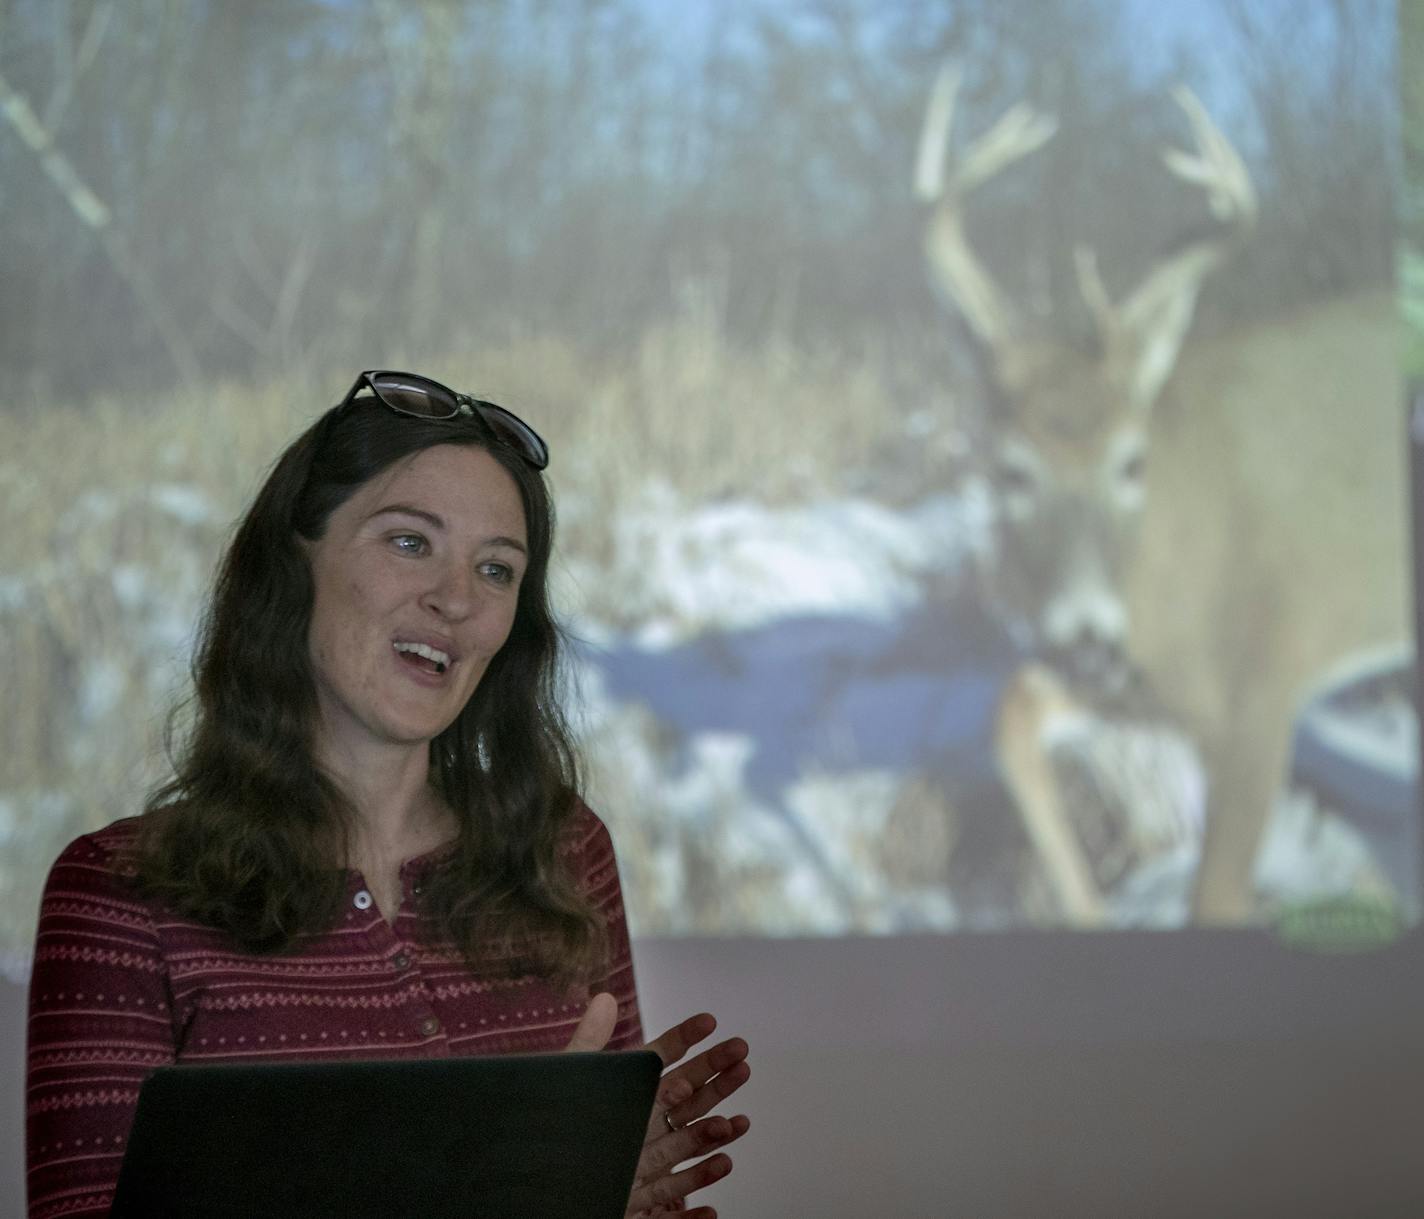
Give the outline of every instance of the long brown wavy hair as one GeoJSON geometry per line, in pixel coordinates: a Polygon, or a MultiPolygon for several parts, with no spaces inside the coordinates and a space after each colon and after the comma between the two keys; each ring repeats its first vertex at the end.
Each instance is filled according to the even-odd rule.
{"type": "Polygon", "coordinates": [[[560,845],[577,804],[577,762],[556,689],[561,638],[548,606],[547,577],[554,530],[554,510],[541,474],[471,420],[428,421],[396,414],[371,398],[358,398],[325,414],[280,456],[239,526],[217,572],[194,658],[190,726],[174,752],[174,778],[150,794],[131,863],[139,890],[183,914],[230,933],[243,948],[257,953],[280,953],[298,937],[334,926],[342,902],[353,809],[336,784],[313,762],[317,704],[308,641],[314,594],[311,567],[299,539],[318,540],[334,511],[365,483],[401,459],[441,443],[485,448],[519,487],[526,520],[528,558],[512,630],[459,716],[431,745],[431,782],[456,815],[460,830],[452,858],[433,871],[421,892],[420,909],[478,970],[534,971],[567,986],[597,970],[606,952],[606,930],[561,862],[560,845]]]}

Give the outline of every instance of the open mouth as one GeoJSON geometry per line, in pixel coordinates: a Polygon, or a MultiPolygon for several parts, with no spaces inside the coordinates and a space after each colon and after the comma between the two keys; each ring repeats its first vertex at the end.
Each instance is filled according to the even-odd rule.
{"type": "Polygon", "coordinates": [[[443,651],[426,644],[401,641],[396,641],[393,646],[403,662],[423,672],[440,675],[446,672],[452,663],[449,655],[443,651]]]}

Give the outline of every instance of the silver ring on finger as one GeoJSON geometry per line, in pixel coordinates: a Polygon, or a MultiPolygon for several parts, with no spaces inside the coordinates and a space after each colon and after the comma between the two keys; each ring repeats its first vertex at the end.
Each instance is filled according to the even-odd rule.
{"type": "Polygon", "coordinates": [[[680,1128],[674,1124],[671,1118],[669,1109],[664,1109],[662,1116],[669,1133],[677,1133],[680,1128]]]}

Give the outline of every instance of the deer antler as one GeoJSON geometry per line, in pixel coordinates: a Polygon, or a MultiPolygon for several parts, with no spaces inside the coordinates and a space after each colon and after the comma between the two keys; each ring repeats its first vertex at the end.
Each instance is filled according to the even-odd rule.
{"type": "Polygon", "coordinates": [[[1207,191],[1210,208],[1217,220],[1246,232],[1254,226],[1257,216],[1257,199],[1247,170],[1242,160],[1210,118],[1201,102],[1189,88],[1177,85],[1171,93],[1188,118],[1197,144],[1196,155],[1177,149],[1163,150],[1163,160],[1170,170],[1183,180],[1197,184],[1207,191]]]}
{"type": "Polygon", "coordinates": [[[977,339],[991,349],[1001,346],[1016,331],[1015,313],[1000,289],[972,251],[964,234],[962,202],[967,194],[1017,160],[1041,147],[1056,132],[1057,120],[1021,102],[1008,109],[987,132],[972,143],[946,180],[947,150],[955,103],[963,79],[958,65],[946,64],[937,75],[926,109],[917,156],[915,187],[918,198],[935,206],[926,234],[926,253],[937,287],[958,307],[977,339]]]}
{"type": "Polygon", "coordinates": [[[1212,213],[1218,224],[1217,230],[1188,243],[1158,264],[1120,306],[1113,306],[1102,283],[1091,251],[1075,250],[1080,290],[1108,347],[1126,346],[1136,357],[1130,392],[1139,407],[1151,407],[1174,366],[1203,282],[1253,229],[1259,209],[1249,173],[1239,155],[1212,121],[1197,96],[1184,86],[1177,86],[1172,95],[1186,115],[1194,136],[1195,150],[1164,149],[1163,162],[1174,175],[1204,190],[1212,213]]]}

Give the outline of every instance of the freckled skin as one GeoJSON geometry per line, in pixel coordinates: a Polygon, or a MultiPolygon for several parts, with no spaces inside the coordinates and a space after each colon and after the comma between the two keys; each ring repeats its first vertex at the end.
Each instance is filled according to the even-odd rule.
{"type": "Polygon", "coordinates": [[[319,753],[329,756],[400,746],[422,746],[452,723],[511,630],[525,561],[526,528],[519,490],[510,475],[483,449],[442,444],[419,452],[366,483],[331,515],[324,537],[308,545],[315,592],[309,642],[320,714],[319,753]],[[421,684],[391,645],[396,638],[448,638],[459,658],[438,685],[421,684]],[[440,519],[436,522],[408,511],[385,511],[397,505],[440,519]]]}

